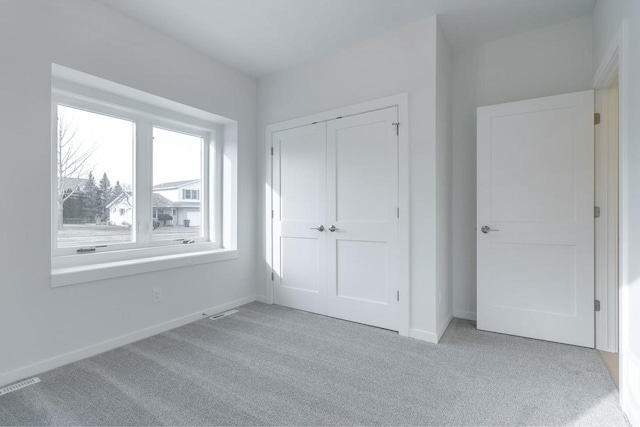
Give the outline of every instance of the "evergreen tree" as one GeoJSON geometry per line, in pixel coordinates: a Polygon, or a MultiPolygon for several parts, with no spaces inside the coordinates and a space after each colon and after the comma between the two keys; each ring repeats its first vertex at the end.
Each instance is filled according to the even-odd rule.
{"type": "Polygon", "coordinates": [[[92,172],[89,172],[88,179],[87,177],[87,181],[85,184],[85,190],[89,188],[96,187],[96,183],[95,178],[92,172]]]}
{"type": "Polygon", "coordinates": [[[123,189],[119,181],[119,179],[116,183],[115,187],[113,189],[113,198],[114,198],[120,195],[123,191],[123,189]]]}
{"type": "Polygon", "coordinates": [[[84,188],[83,195],[83,210],[83,217],[89,220],[93,221],[97,215],[101,215],[99,190],[92,172],[90,172],[88,176],[87,181],[84,188]]]}
{"type": "Polygon", "coordinates": [[[84,217],[82,204],[83,200],[83,194],[82,190],[74,190],[67,189],[64,194],[65,200],[63,206],[63,218],[64,222],[73,222],[84,217]]]}
{"type": "Polygon", "coordinates": [[[107,204],[112,200],[113,194],[112,196],[113,191],[109,180],[105,171],[101,180],[100,180],[98,192],[99,193],[101,213],[103,212],[107,204]]]}
{"type": "Polygon", "coordinates": [[[106,171],[103,175],[102,179],[100,180],[99,187],[103,192],[108,192],[111,190],[111,186],[110,181],[106,173],[106,171]]]}

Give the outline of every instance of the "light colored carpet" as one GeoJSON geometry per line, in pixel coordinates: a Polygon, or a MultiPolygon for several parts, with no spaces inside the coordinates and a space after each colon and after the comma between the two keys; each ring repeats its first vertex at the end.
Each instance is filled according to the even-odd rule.
{"type": "Polygon", "coordinates": [[[599,425],[627,425],[618,403],[618,393],[598,353],[594,350],[477,331],[473,323],[454,319],[439,346],[403,337],[392,332],[276,306],[254,303],[241,307],[239,313],[216,321],[206,319],[40,375],[43,382],[0,397],[0,424],[7,425],[599,425]]]}

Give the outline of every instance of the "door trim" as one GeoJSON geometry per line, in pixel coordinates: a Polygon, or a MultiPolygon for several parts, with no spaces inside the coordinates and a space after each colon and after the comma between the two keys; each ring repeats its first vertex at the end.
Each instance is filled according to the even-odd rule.
{"type": "MultiPolygon", "coordinates": [[[[620,319],[620,296],[622,259],[621,261],[622,239],[622,201],[621,197],[622,185],[622,136],[623,120],[622,113],[624,92],[622,92],[623,82],[621,59],[623,53],[621,49],[624,33],[624,26],[621,26],[608,49],[594,76],[593,83],[596,94],[596,112],[601,113],[602,121],[596,128],[595,132],[596,144],[610,145],[611,131],[615,132],[615,143],[618,154],[618,164],[614,171],[610,170],[608,165],[600,165],[606,174],[605,182],[613,178],[612,171],[617,175],[618,192],[613,196],[617,207],[614,212],[609,213],[607,207],[601,207],[605,212],[605,219],[612,214],[616,215],[615,222],[616,227],[605,230],[604,237],[607,241],[607,246],[612,241],[618,241],[614,260],[607,260],[608,250],[600,254],[596,251],[596,268],[615,270],[614,277],[596,281],[596,296],[603,296],[605,304],[601,304],[601,311],[596,314],[596,349],[617,353],[619,349],[620,319]],[[609,91],[613,85],[618,85],[618,107],[616,113],[617,127],[609,120],[609,91]]],[[[603,200],[609,197],[606,187],[602,193],[603,200]]],[[[596,180],[596,189],[604,184],[596,180]]]]}
{"type": "Polygon", "coordinates": [[[633,373],[640,371],[640,362],[630,347],[631,335],[638,332],[632,329],[631,314],[632,309],[628,296],[629,289],[632,285],[634,277],[630,274],[632,262],[629,255],[629,245],[632,240],[629,236],[629,190],[631,186],[629,174],[630,164],[628,160],[628,154],[631,143],[630,137],[629,100],[629,84],[631,80],[630,65],[630,48],[631,44],[630,19],[624,19],[620,25],[617,32],[612,38],[611,42],[594,76],[593,85],[596,89],[602,89],[608,87],[611,76],[617,68],[619,76],[619,205],[618,219],[619,221],[618,264],[619,297],[618,316],[619,327],[618,331],[620,397],[620,401],[622,408],[632,425],[640,425],[640,403],[636,378],[633,373]]]}
{"type": "MultiPolygon", "coordinates": [[[[601,115],[601,121],[595,128],[595,171],[595,203],[600,209],[600,215],[595,222],[596,239],[595,244],[595,295],[600,304],[600,311],[596,311],[595,323],[596,337],[596,349],[614,353],[618,353],[618,290],[619,286],[618,273],[619,258],[618,254],[619,170],[619,152],[617,87],[596,90],[595,111],[601,115]]],[[[617,85],[616,72],[610,84],[617,85]]]]}
{"type": "Polygon", "coordinates": [[[265,173],[264,180],[266,184],[265,193],[265,209],[263,213],[263,218],[265,226],[265,262],[264,278],[266,286],[266,303],[273,304],[274,300],[273,283],[271,279],[273,258],[272,246],[273,234],[271,217],[273,208],[272,191],[272,180],[273,176],[271,156],[272,133],[303,126],[317,122],[333,120],[342,117],[360,114],[391,107],[398,107],[399,124],[398,134],[399,206],[400,211],[399,224],[399,267],[398,288],[400,292],[400,300],[397,312],[397,322],[399,335],[409,336],[411,295],[410,291],[410,207],[409,192],[410,166],[408,130],[409,125],[408,112],[408,93],[395,95],[335,109],[273,124],[266,126],[264,150],[265,173]]]}

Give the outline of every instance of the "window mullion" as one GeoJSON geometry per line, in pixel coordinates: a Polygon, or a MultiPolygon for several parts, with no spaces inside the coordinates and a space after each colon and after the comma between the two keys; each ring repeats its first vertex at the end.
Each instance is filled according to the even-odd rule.
{"type": "Polygon", "coordinates": [[[136,180],[135,186],[136,194],[136,241],[139,246],[148,246],[151,241],[151,234],[153,225],[152,220],[152,193],[153,143],[153,136],[152,123],[147,119],[141,118],[137,120],[136,133],[136,170],[135,174],[136,180]]]}
{"type": "Polygon", "coordinates": [[[223,175],[224,171],[223,154],[223,131],[222,127],[218,126],[212,135],[211,148],[213,152],[210,156],[210,164],[211,164],[209,181],[210,181],[212,189],[210,192],[210,207],[212,210],[209,216],[212,222],[211,229],[215,236],[215,242],[221,247],[226,244],[223,233],[223,212],[224,204],[223,189],[224,182],[223,175]]]}
{"type": "Polygon", "coordinates": [[[209,192],[210,184],[209,180],[210,166],[209,161],[210,145],[210,136],[208,135],[202,138],[201,171],[201,184],[199,190],[196,192],[192,191],[192,198],[199,200],[201,207],[201,219],[204,241],[212,240],[210,229],[210,203],[209,192]],[[196,193],[199,197],[194,197],[196,193]]]}

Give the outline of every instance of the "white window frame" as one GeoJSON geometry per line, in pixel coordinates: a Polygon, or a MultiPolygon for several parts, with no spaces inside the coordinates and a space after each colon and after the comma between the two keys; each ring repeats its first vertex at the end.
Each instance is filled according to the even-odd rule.
{"type": "MultiPolygon", "coordinates": [[[[51,228],[52,286],[80,283],[80,279],[53,280],[57,277],[80,267],[84,271],[94,266],[103,270],[107,265],[117,267],[120,263],[141,260],[147,262],[173,256],[183,257],[191,254],[200,256],[225,251],[234,253],[231,258],[235,257],[235,216],[231,218],[223,208],[223,203],[235,205],[236,194],[222,194],[223,190],[228,193],[236,187],[229,182],[223,183],[223,179],[235,181],[235,164],[233,174],[223,170],[223,156],[228,157],[224,149],[224,139],[229,132],[226,125],[147,104],[116,94],[53,78],[52,93],[52,115],[51,228]],[[132,242],[110,244],[105,248],[96,248],[94,252],[78,254],[79,247],[58,248],[57,243],[57,152],[57,108],[59,104],[96,113],[132,121],[135,125],[133,186],[134,204],[132,242]],[[152,199],[153,189],[152,170],[153,166],[152,135],[154,127],[201,137],[203,141],[200,197],[203,235],[198,238],[189,238],[194,242],[186,244],[174,241],[152,241],[153,214],[152,199]],[[225,227],[232,227],[223,234],[223,222],[225,227]],[[141,212],[149,212],[145,217],[141,212]]],[[[114,277],[125,275],[112,272],[102,276],[114,277]]],[[[200,263],[190,259],[182,264],[190,265],[200,263]]],[[[230,259],[230,254],[225,254],[219,259],[230,259]]],[[[165,265],[176,265],[181,263],[172,262],[165,265]]]]}

